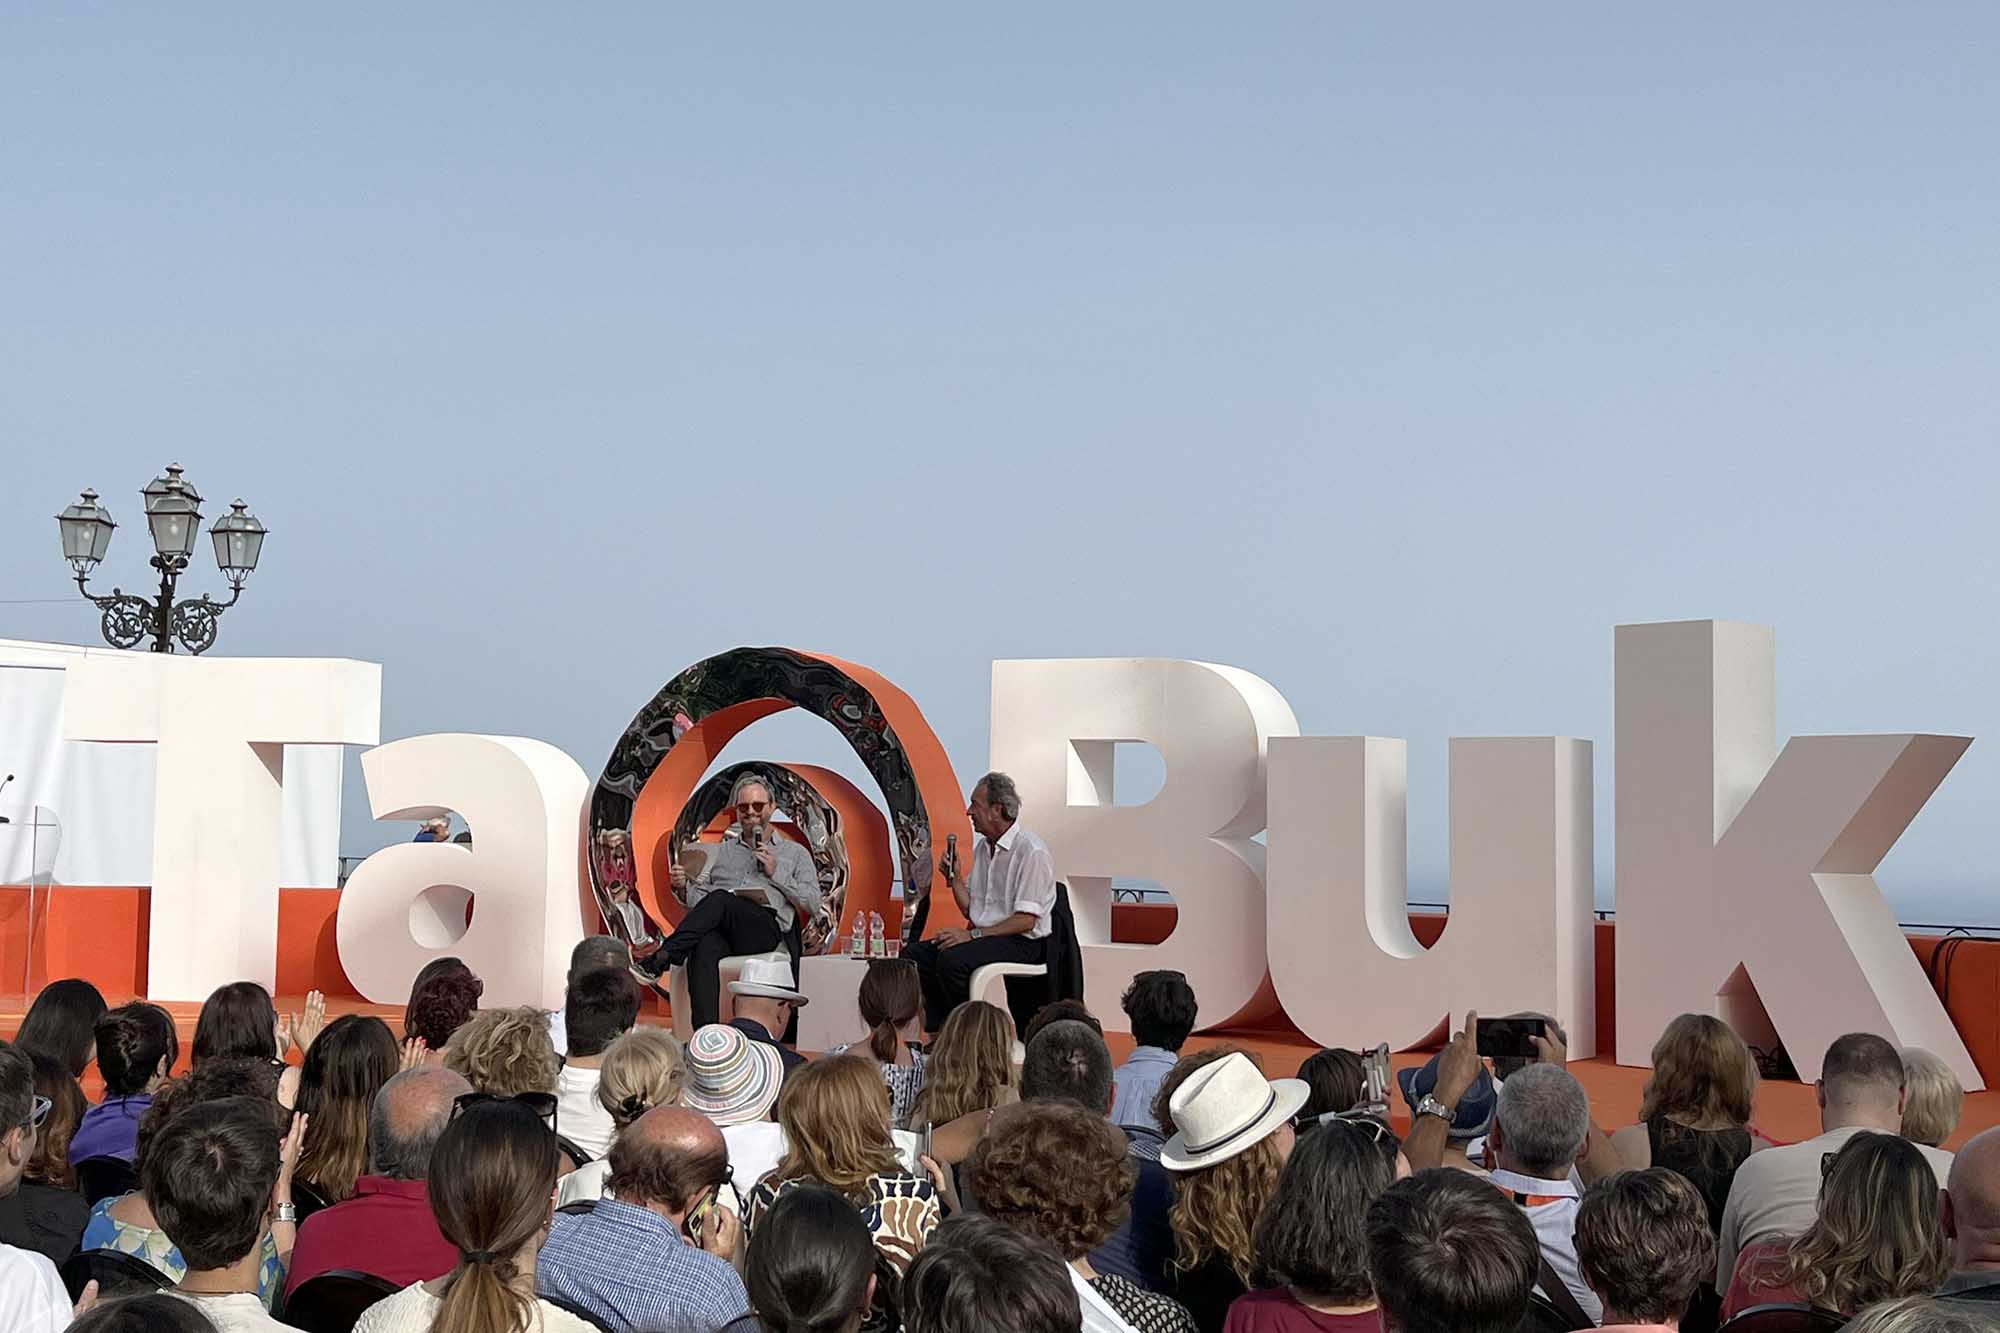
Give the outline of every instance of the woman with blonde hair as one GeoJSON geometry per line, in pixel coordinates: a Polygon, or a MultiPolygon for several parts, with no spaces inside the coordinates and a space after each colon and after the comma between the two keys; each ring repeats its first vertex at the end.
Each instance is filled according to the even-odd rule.
{"type": "Polygon", "coordinates": [[[1761,1241],[1742,1250],[1722,1307],[1723,1319],[1758,1304],[1799,1303],[1847,1315],[1884,1300],[1936,1293],[1951,1268],[1951,1252],[1942,1231],[1936,1175],[1920,1149],[1898,1135],[1866,1132],[1857,1134],[1824,1159],[1817,1218],[1802,1236],[1761,1241]]]}
{"type": "Polygon", "coordinates": [[[855,1055],[825,1057],[794,1072],[786,1081],[776,1107],[786,1146],[778,1165],[756,1184],[749,1197],[747,1219],[752,1233],[777,1199],[803,1182],[813,1181],[836,1191],[851,1202],[869,1224],[875,1247],[896,1273],[903,1272],[943,1216],[938,1187],[903,1167],[890,1131],[888,1091],[871,1062],[855,1055]]]}
{"type": "Polygon", "coordinates": [[[1927,1050],[1912,1047],[1900,1050],[1907,1096],[1901,1123],[1901,1135],[1917,1143],[1940,1148],[1956,1129],[1963,1109],[1964,1090],[1957,1077],[1941,1058],[1927,1050]]]}
{"type": "Polygon", "coordinates": [[[927,1052],[912,1043],[922,1038],[922,990],[915,962],[899,958],[871,960],[856,995],[861,1018],[871,1028],[865,1042],[853,1042],[828,1052],[833,1055],[852,1053],[869,1057],[875,1062],[890,1095],[892,1122],[899,1127],[907,1125],[926,1079],[927,1052]]]}
{"type": "Polygon", "coordinates": [[[1685,1013],[1671,1021],[1651,1051],[1652,1072],[1644,1087],[1637,1123],[1615,1132],[1611,1141],[1620,1164],[1626,1168],[1665,1167],[1687,1178],[1704,1197],[1711,1230],[1719,1233],[1722,1214],[1736,1171],[1759,1143],[1749,1127],[1757,1078],[1755,1063],[1745,1043],[1726,1023],[1710,1015],[1685,1013]]]}
{"type": "Polygon", "coordinates": [[[1310,1095],[1308,1085],[1297,1079],[1266,1080],[1247,1054],[1237,1051],[1199,1067],[1168,1094],[1168,1108],[1174,1132],[1161,1149],[1160,1164],[1174,1176],[1175,1196],[1169,1215],[1175,1250],[1167,1271],[1165,1292],[1186,1307],[1203,1333],[1220,1333],[1230,1304],[1248,1291],[1256,1264],[1254,1238],[1257,1221],[1274,1194],[1294,1140],[1290,1121],[1310,1095]]]}
{"type": "Polygon", "coordinates": [[[537,1258],[549,1232],[560,1154],[555,1136],[527,1104],[509,1099],[470,1103],[448,1125],[433,1151],[427,1184],[431,1208],[442,1234],[460,1253],[452,1272],[411,1286],[372,1305],[353,1325],[356,1333],[592,1333],[595,1325],[536,1296],[537,1258]]]}
{"type": "MultiPolygon", "coordinates": [[[[652,1107],[677,1105],[687,1074],[686,1058],[680,1042],[664,1029],[640,1026],[619,1037],[605,1050],[596,1096],[610,1116],[616,1131],[621,1132],[652,1107]]],[[[558,1206],[602,1197],[604,1181],[609,1173],[608,1154],[563,1177],[558,1206]]]]}
{"type": "Polygon", "coordinates": [[[911,1128],[940,1127],[964,1116],[1017,1101],[1017,1071],[1014,1059],[1014,1028],[1011,1016],[997,1006],[974,1000],[954,1009],[932,1044],[925,1067],[924,1085],[911,1110],[908,1122],[911,1128]]]}
{"type": "Polygon", "coordinates": [[[446,1067],[466,1078],[474,1090],[505,1097],[527,1092],[555,1094],[560,1066],[549,1033],[547,1012],[532,1006],[481,1010],[450,1034],[443,1059],[446,1067]]]}

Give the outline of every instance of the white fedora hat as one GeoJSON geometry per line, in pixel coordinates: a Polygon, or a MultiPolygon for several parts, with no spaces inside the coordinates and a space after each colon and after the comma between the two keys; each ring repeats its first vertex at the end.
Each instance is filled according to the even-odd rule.
{"type": "Polygon", "coordinates": [[[1244,1053],[1234,1052],[1190,1075],[1171,1097],[1168,1110],[1177,1132],[1162,1146],[1160,1164],[1170,1171],[1189,1171],[1212,1165],[1246,1151],[1292,1118],[1308,1099],[1309,1085],[1298,1079],[1266,1080],[1244,1053]]]}
{"type": "Polygon", "coordinates": [[[791,965],[788,959],[751,957],[742,964],[739,978],[729,983],[728,990],[735,995],[766,997],[789,1001],[800,1008],[809,1003],[809,999],[795,988],[791,965]]]}

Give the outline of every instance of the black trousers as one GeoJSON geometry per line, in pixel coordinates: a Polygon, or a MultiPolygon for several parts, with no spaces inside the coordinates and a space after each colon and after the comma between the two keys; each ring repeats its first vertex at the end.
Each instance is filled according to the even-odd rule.
{"type": "Polygon", "coordinates": [[[933,1033],[940,1029],[952,1010],[969,999],[971,975],[978,967],[997,962],[1044,963],[1046,941],[1021,935],[1007,935],[976,939],[944,950],[933,940],[919,940],[905,947],[901,956],[917,964],[925,1000],[926,1028],[933,1033]]]}
{"type": "Polygon", "coordinates": [[[724,957],[772,952],[784,943],[793,954],[796,977],[796,946],[769,909],[732,892],[714,890],[701,899],[657,951],[667,966],[683,966],[690,1003],[690,1023],[695,1029],[717,1023],[719,1015],[719,964],[724,957]]]}

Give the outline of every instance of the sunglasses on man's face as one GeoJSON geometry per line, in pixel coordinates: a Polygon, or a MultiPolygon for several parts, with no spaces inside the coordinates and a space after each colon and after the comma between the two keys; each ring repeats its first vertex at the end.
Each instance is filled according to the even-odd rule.
{"type": "Polygon", "coordinates": [[[474,1106],[490,1103],[513,1103],[521,1105],[539,1118],[552,1133],[557,1132],[558,1097],[553,1094],[537,1092],[525,1092],[508,1096],[486,1092],[475,1091],[459,1095],[453,1101],[451,1118],[455,1119],[466,1110],[474,1106]]]}
{"type": "Polygon", "coordinates": [[[737,803],[735,808],[739,814],[762,814],[768,807],[768,802],[760,801],[743,801],[737,803]]]}

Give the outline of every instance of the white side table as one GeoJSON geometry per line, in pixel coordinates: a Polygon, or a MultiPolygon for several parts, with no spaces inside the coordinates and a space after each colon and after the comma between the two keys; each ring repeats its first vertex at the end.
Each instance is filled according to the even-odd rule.
{"type": "Polygon", "coordinates": [[[868,1032],[858,1009],[858,991],[870,959],[839,954],[807,956],[800,960],[800,989],[810,1002],[798,1011],[797,1047],[801,1052],[820,1053],[838,1045],[862,1038],[868,1032]]]}

